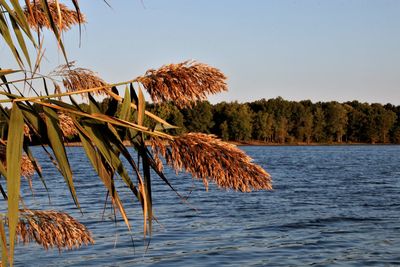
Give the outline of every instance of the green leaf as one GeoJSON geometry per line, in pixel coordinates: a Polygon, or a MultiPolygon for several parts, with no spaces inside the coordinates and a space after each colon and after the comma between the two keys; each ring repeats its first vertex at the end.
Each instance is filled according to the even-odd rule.
{"type": "Polygon", "coordinates": [[[58,117],[56,112],[50,108],[44,106],[43,109],[46,119],[47,132],[51,148],[53,149],[54,155],[57,160],[60,170],[66,182],[76,206],[80,208],[79,202],[76,193],[73,181],[72,173],[66,152],[63,142],[62,133],[59,127],[58,122],[58,117]]]}
{"type": "MultiPolygon", "coordinates": [[[[30,28],[26,17],[20,4],[18,0],[10,0],[11,3],[14,9],[13,12],[10,10],[8,10],[9,14],[15,18],[20,26],[24,31],[28,37],[32,42],[35,46],[36,46],[35,42],[31,34],[30,28]]],[[[4,0],[1,1],[4,2],[4,0]]]]}
{"type": "Polygon", "coordinates": [[[138,192],[136,187],[131,180],[122,162],[119,158],[115,149],[111,146],[110,137],[113,134],[104,126],[106,125],[102,125],[91,123],[85,123],[83,126],[91,140],[98,149],[101,154],[107,161],[112,168],[120,175],[123,180],[128,186],[136,196],[138,196],[138,192]]]}
{"type": "Polygon", "coordinates": [[[114,172],[108,164],[97,151],[95,147],[92,144],[90,139],[89,139],[87,134],[83,134],[84,130],[80,127],[77,127],[80,132],[79,134],[82,145],[92,165],[98,174],[100,178],[106,187],[115,204],[120,212],[129,230],[131,230],[129,220],[127,216],[121,200],[115,188],[113,177],[114,172]]]}
{"type": "Polygon", "coordinates": [[[119,115],[119,117],[122,121],[123,120],[129,121],[131,113],[131,103],[130,94],[128,88],[129,87],[126,87],[125,92],[124,98],[122,104],[121,111],[119,115]]]}
{"type": "Polygon", "coordinates": [[[23,142],[24,137],[23,132],[24,122],[22,113],[15,101],[12,106],[6,152],[7,172],[7,181],[8,203],[9,236],[10,248],[10,265],[13,266],[13,259],[16,236],[16,231],[19,215],[20,180],[21,170],[21,162],[23,142]]]}
{"type": "Polygon", "coordinates": [[[29,53],[26,46],[25,40],[19,27],[13,16],[9,15],[10,19],[16,37],[20,47],[31,70],[32,67],[30,58],[29,53]]]}
{"type": "Polygon", "coordinates": [[[150,168],[149,159],[146,153],[146,147],[144,141],[142,141],[141,145],[139,148],[139,153],[142,158],[143,173],[144,179],[144,186],[146,201],[148,215],[147,219],[149,226],[149,233],[151,237],[152,231],[152,222],[153,218],[152,205],[152,200],[151,179],[151,175],[150,168]]]}
{"type": "Polygon", "coordinates": [[[56,38],[60,48],[63,54],[65,61],[68,62],[66,51],[64,47],[63,43],[61,40],[61,35],[54,21],[48,5],[48,1],[46,0],[40,0],[44,11],[50,23],[51,28],[56,38]]]}
{"type": "Polygon", "coordinates": [[[140,87],[138,89],[139,93],[138,98],[138,107],[138,125],[142,126],[143,124],[145,112],[145,104],[146,104],[144,96],[142,91],[140,87]]]}
{"type": "Polygon", "coordinates": [[[0,33],[3,37],[4,41],[6,42],[10,49],[15,59],[19,65],[22,70],[23,67],[23,63],[19,54],[14,44],[10,33],[9,28],[4,17],[3,13],[0,12],[0,33]]]}

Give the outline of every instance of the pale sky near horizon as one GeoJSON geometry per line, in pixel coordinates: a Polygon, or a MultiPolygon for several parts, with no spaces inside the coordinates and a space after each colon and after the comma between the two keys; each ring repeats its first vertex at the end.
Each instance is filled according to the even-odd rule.
{"type": "MultiPolygon", "coordinates": [[[[77,29],[65,34],[64,38],[70,59],[76,59],[79,66],[87,67],[99,73],[106,81],[113,82],[128,80],[144,73],[146,69],[159,67],[164,64],[181,62],[187,59],[194,59],[221,69],[228,77],[229,92],[210,97],[211,103],[237,100],[241,102],[280,96],[287,100],[337,101],[341,102],[355,100],[366,102],[392,103],[400,106],[400,0],[334,0],[330,1],[304,0],[245,0],[108,0],[112,8],[99,1],[80,1],[81,11],[87,15],[88,24],[83,28],[82,47],[78,47],[79,35],[77,29]]],[[[47,57],[51,59],[56,50],[49,48],[47,57]]],[[[62,63],[62,57],[56,56],[60,62],[49,62],[55,65],[62,63]]]]}

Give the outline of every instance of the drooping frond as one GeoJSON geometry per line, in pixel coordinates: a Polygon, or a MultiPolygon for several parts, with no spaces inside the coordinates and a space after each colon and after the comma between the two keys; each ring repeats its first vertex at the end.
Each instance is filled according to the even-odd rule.
{"type": "Polygon", "coordinates": [[[159,139],[152,139],[151,147],[159,168],[161,163],[158,155],[163,156],[166,160],[167,164],[173,167],[177,172],[184,169],[195,177],[201,179],[207,188],[209,181],[215,182],[219,187],[246,192],[254,190],[272,190],[271,178],[269,174],[260,166],[253,163],[250,157],[234,145],[221,141],[214,136],[200,133],[189,133],[177,137],[172,141],[166,143],[159,139]]]}
{"type": "Polygon", "coordinates": [[[104,90],[108,90],[110,89],[105,81],[99,77],[96,73],[88,69],[84,68],[74,68],[74,62],[72,62],[67,65],[61,65],[51,74],[62,77],[63,84],[67,91],[71,91],[72,92],[87,89],[104,86],[105,88],[101,90],[95,92],[95,94],[104,94],[104,90]]]}
{"type": "Polygon", "coordinates": [[[193,61],[186,61],[182,63],[165,65],[156,70],[152,69],[147,71],[144,76],[138,77],[137,81],[143,85],[150,95],[154,102],[172,101],[179,107],[191,106],[192,103],[198,100],[205,100],[207,95],[221,92],[227,90],[226,78],[222,72],[216,68],[200,63],[193,61]]]}
{"type": "MultiPolygon", "coordinates": [[[[83,14],[76,11],[69,8],[63,4],[59,3],[59,11],[58,9],[56,1],[52,0],[51,1],[47,1],[52,18],[55,24],[61,31],[65,31],[70,29],[73,25],[86,23],[86,20],[83,14]]],[[[26,6],[24,12],[28,23],[31,28],[35,30],[45,28],[52,29],[51,24],[44,9],[40,1],[33,1],[29,3],[29,6],[26,6]]]]}
{"type": "Polygon", "coordinates": [[[66,213],[55,211],[45,211],[22,209],[24,210],[20,210],[20,217],[17,226],[17,234],[19,237],[19,241],[21,241],[25,244],[34,241],[42,246],[46,249],[56,247],[60,250],[64,248],[67,249],[79,248],[83,245],[94,244],[94,241],[88,229],[82,224],[66,213]]]}

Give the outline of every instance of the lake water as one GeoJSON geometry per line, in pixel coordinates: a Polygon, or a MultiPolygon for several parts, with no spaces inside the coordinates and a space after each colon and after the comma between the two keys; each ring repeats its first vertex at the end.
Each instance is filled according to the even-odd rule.
{"type": "MultiPolygon", "coordinates": [[[[155,177],[154,184],[154,209],[159,223],[154,223],[153,236],[147,250],[142,231],[142,214],[137,202],[127,190],[122,190],[123,199],[132,223],[132,235],[129,234],[120,218],[115,225],[109,205],[102,217],[106,193],[104,188],[89,165],[80,147],[67,148],[75,177],[77,190],[84,214],[80,214],[74,207],[63,179],[45,158],[40,148],[33,148],[41,164],[50,190],[51,205],[39,181],[34,181],[35,197],[24,198],[30,208],[56,209],[66,211],[82,222],[92,231],[96,244],[76,250],[59,253],[57,249],[46,251],[34,244],[16,246],[16,266],[306,266],[400,266],[400,146],[330,146],[286,147],[241,147],[258,163],[268,170],[273,177],[274,191],[266,192],[241,193],[220,190],[212,185],[207,193],[201,183],[184,174],[177,176],[171,171],[167,171],[167,175],[174,186],[184,195],[189,197],[190,206],[184,203],[164,184],[155,177]]],[[[27,182],[23,180],[23,193],[28,194],[27,182]]]]}

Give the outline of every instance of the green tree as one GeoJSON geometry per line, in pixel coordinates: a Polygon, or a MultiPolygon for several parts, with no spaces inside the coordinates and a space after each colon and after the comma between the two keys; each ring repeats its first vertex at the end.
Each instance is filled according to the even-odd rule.
{"type": "Polygon", "coordinates": [[[356,142],[361,142],[365,141],[364,137],[365,133],[365,129],[367,121],[367,119],[366,115],[362,110],[363,105],[355,101],[351,102],[353,103],[348,103],[351,107],[348,112],[348,119],[347,134],[349,141],[356,142]]]}
{"type": "Polygon", "coordinates": [[[212,108],[211,104],[207,101],[202,101],[197,103],[193,108],[186,108],[181,111],[184,117],[184,124],[187,130],[191,132],[196,132],[209,133],[214,125],[213,118],[212,108]]]}
{"type": "Polygon", "coordinates": [[[323,107],[317,106],[314,111],[313,119],[314,117],[313,124],[313,134],[312,132],[313,137],[316,142],[320,142],[324,140],[325,140],[326,135],[325,134],[325,128],[326,124],[325,119],[325,114],[322,108],[323,107]]]}
{"type": "Polygon", "coordinates": [[[327,129],[329,136],[333,137],[333,139],[340,143],[342,139],[346,132],[347,123],[348,121],[346,108],[343,105],[336,102],[330,102],[327,104],[326,115],[327,129]]]}
{"type": "Polygon", "coordinates": [[[249,107],[245,104],[233,103],[231,107],[231,112],[229,116],[230,133],[230,137],[234,140],[239,141],[246,141],[251,139],[252,129],[252,113],[249,107]]]}
{"type": "Polygon", "coordinates": [[[393,111],[389,110],[387,110],[380,104],[372,104],[371,106],[372,110],[371,119],[371,128],[374,127],[375,129],[371,129],[371,133],[373,131],[374,137],[375,135],[376,140],[373,141],[378,141],[386,144],[389,140],[389,132],[390,130],[393,126],[396,120],[396,115],[393,111]]]}
{"type": "Polygon", "coordinates": [[[284,117],[280,117],[279,119],[275,120],[275,128],[274,126],[275,132],[275,140],[280,143],[285,143],[286,139],[288,136],[288,120],[284,117]]]}
{"type": "Polygon", "coordinates": [[[299,126],[299,136],[301,136],[302,141],[306,141],[308,145],[310,143],[312,139],[313,129],[313,116],[311,112],[311,111],[308,110],[304,112],[302,117],[301,118],[301,126],[299,126]]]}
{"type": "Polygon", "coordinates": [[[253,119],[253,138],[257,140],[267,141],[271,141],[272,140],[273,132],[273,128],[274,120],[272,115],[260,111],[255,114],[255,115],[253,119]]]}
{"type": "Polygon", "coordinates": [[[229,139],[229,127],[227,121],[225,121],[219,126],[220,132],[220,136],[222,139],[223,140],[228,141],[229,139]]]}

